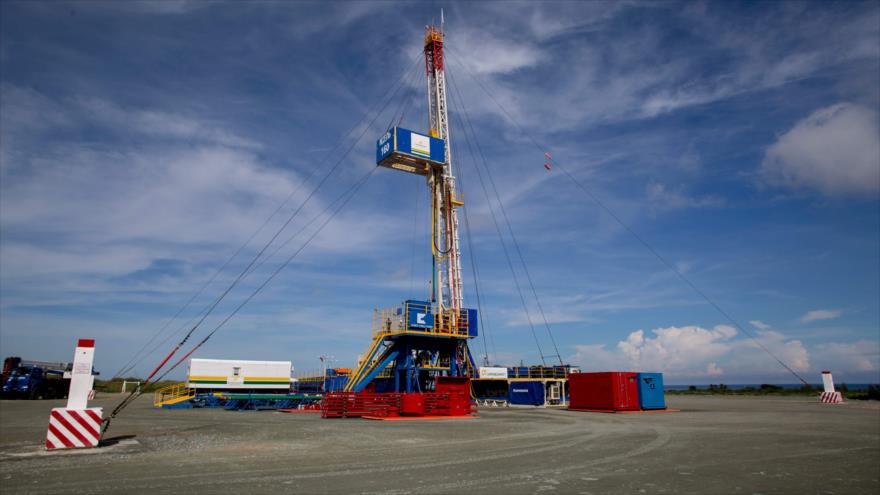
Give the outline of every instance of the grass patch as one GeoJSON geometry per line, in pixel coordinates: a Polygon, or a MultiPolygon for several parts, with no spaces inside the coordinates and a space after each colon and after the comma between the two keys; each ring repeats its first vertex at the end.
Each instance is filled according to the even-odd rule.
{"type": "MultiPolygon", "coordinates": [[[[110,380],[100,380],[96,379],[94,385],[95,392],[108,393],[121,393],[123,381],[128,381],[126,393],[130,392],[136,386],[134,382],[142,381],[141,379],[128,377],[130,378],[117,378],[110,380]]],[[[141,388],[142,392],[148,393],[156,390],[180,382],[171,380],[167,380],[149,384],[141,388]]]]}
{"type": "MultiPolygon", "coordinates": [[[[799,388],[785,388],[770,384],[763,384],[757,387],[748,387],[732,389],[724,384],[713,384],[706,388],[699,388],[691,385],[687,390],[666,390],[665,393],[671,395],[727,395],[750,396],[817,396],[822,392],[821,388],[806,385],[799,388]]],[[[846,384],[840,384],[837,388],[844,398],[852,400],[880,400],[880,385],[869,385],[867,389],[850,391],[846,384]]]]}

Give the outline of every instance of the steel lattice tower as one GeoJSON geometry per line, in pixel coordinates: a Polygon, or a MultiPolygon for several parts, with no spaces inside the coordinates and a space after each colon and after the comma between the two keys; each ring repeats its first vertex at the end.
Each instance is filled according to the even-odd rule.
{"type": "Polygon", "coordinates": [[[444,377],[470,377],[475,371],[475,365],[468,347],[468,340],[478,336],[478,318],[476,309],[465,308],[463,297],[457,211],[464,204],[455,191],[456,186],[452,165],[443,49],[444,35],[442,27],[427,26],[425,31],[424,50],[428,102],[429,136],[396,127],[389,130],[377,142],[377,164],[404,172],[425,176],[431,195],[431,220],[432,283],[430,300],[407,300],[400,306],[374,312],[373,343],[352,374],[345,391],[359,392],[375,381],[374,389],[378,391],[415,392],[432,390],[436,379],[444,377]]]}
{"type": "Polygon", "coordinates": [[[432,296],[440,307],[458,309],[463,308],[463,298],[457,213],[455,208],[462,204],[455,194],[455,180],[452,170],[452,156],[451,152],[443,49],[444,35],[441,29],[430,26],[426,28],[424,50],[427,79],[427,88],[430,132],[433,136],[445,140],[446,165],[441,169],[435,171],[428,176],[428,185],[432,192],[432,202],[434,225],[432,240],[432,251],[434,263],[433,274],[432,296]]]}

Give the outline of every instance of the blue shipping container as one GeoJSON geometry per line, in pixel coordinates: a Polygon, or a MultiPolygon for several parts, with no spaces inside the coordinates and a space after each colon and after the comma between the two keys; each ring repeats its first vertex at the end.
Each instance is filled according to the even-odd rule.
{"type": "Polygon", "coordinates": [[[663,377],[661,373],[638,373],[637,377],[638,381],[639,400],[640,408],[644,410],[659,409],[666,409],[665,403],[663,377]]]}
{"type": "Polygon", "coordinates": [[[404,128],[394,127],[385,133],[377,142],[376,160],[378,164],[395,153],[439,163],[445,163],[445,144],[444,140],[414,132],[404,128]]]}
{"type": "Polygon", "coordinates": [[[324,392],[334,392],[343,390],[348,380],[348,376],[329,376],[325,378],[324,387],[324,392]]]}
{"type": "Polygon", "coordinates": [[[540,406],[544,404],[544,386],[542,382],[527,382],[514,382],[509,384],[509,403],[511,404],[540,406]]]}

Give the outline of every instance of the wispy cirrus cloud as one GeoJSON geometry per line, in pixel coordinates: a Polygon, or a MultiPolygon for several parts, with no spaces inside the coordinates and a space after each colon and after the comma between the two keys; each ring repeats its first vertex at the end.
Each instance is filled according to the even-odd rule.
{"type": "Polygon", "coordinates": [[[725,205],[725,199],[715,196],[691,196],[679,191],[669,190],[665,184],[659,183],[648,184],[647,191],[647,198],[654,207],[675,209],[686,208],[717,208],[725,205]]]}
{"type": "Polygon", "coordinates": [[[767,330],[771,328],[771,326],[759,320],[752,320],[748,322],[756,328],[760,330],[767,330]]]}
{"type": "Polygon", "coordinates": [[[826,320],[833,319],[840,317],[843,311],[836,309],[831,310],[825,309],[821,309],[817,310],[813,310],[809,311],[800,318],[801,323],[810,323],[816,321],[826,320]]]}

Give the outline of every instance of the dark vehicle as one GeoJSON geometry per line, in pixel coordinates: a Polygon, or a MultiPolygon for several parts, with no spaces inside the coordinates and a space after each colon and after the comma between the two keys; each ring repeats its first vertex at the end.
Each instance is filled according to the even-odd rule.
{"type": "Polygon", "coordinates": [[[24,361],[19,358],[7,358],[4,363],[3,379],[1,392],[4,398],[37,399],[66,398],[70,384],[69,372],[65,378],[65,373],[70,371],[70,363],[48,363],[32,361],[24,361]]]}

